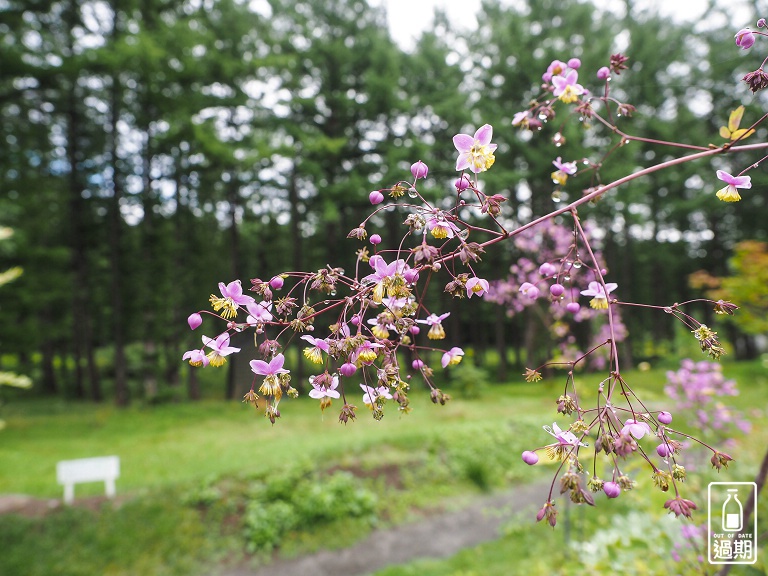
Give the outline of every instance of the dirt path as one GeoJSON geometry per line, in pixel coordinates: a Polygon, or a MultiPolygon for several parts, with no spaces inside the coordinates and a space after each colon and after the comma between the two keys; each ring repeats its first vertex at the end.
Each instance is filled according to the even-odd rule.
{"type": "Polygon", "coordinates": [[[534,512],[545,501],[550,482],[546,482],[517,488],[512,491],[480,498],[471,507],[438,515],[413,523],[373,532],[369,537],[350,548],[332,551],[323,551],[296,559],[279,561],[255,570],[241,568],[224,572],[224,576],[363,576],[390,565],[409,562],[421,558],[444,558],[453,555],[462,549],[495,539],[499,536],[499,528],[514,515],[520,512],[529,512],[532,525],[535,521],[534,512]]]}

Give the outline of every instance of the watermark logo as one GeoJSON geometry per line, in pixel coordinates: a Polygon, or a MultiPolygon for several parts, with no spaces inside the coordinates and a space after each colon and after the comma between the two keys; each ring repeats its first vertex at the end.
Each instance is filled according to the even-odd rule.
{"type": "Polygon", "coordinates": [[[754,564],[757,559],[757,485],[753,482],[715,482],[708,484],[708,561],[712,564],[754,564]]]}

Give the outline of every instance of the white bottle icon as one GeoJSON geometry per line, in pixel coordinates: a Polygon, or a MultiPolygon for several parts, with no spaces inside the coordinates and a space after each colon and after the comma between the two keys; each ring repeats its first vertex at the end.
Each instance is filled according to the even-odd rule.
{"type": "Polygon", "coordinates": [[[738,489],[727,489],[728,496],[722,507],[722,524],[724,532],[737,532],[741,530],[743,526],[743,510],[742,505],[738,499],[738,489]]]}

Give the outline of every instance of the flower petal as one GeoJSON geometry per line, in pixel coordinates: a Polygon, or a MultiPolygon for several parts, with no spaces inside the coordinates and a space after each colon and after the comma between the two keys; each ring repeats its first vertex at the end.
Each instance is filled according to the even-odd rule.
{"type": "Polygon", "coordinates": [[[469,151],[474,144],[474,138],[467,134],[458,134],[453,137],[453,141],[454,145],[459,152],[465,152],[469,151]]]}
{"type": "Polygon", "coordinates": [[[268,375],[270,367],[265,361],[259,360],[251,360],[249,363],[252,371],[258,375],[268,375]]]}
{"type": "Polygon", "coordinates": [[[492,126],[489,124],[485,124],[477,130],[474,136],[474,139],[480,142],[481,145],[489,145],[492,138],[493,130],[492,126]]]}

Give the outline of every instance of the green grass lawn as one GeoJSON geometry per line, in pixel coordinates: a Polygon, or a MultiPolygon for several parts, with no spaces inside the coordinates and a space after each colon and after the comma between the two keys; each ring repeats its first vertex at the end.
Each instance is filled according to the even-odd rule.
{"type": "MultiPolygon", "coordinates": [[[[549,442],[540,426],[557,420],[565,428],[566,419],[555,414],[555,399],[562,393],[563,377],[535,384],[486,385],[478,398],[456,398],[443,407],[433,405],[424,391],[412,390],[413,414],[399,417],[392,405],[381,422],[374,421],[361,403],[358,420],[346,426],[337,423],[337,404],[322,415],[315,402],[305,398],[281,402],[282,417],[275,426],[247,405],[212,401],[133,407],[121,411],[111,406],[15,399],[4,408],[7,429],[0,433],[0,493],[21,493],[44,497],[61,497],[61,488],[55,484],[55,465],[58,460],[115,454],[121,457],[121,476],[117,483],[118,495],[128,498],[118,507],[105,506],[97,513],[77,508],[58,511],[41,520],[12,516],[0,517],[0,541],[12,543],[0,555],[0,574],[203,574],[214,564],[244,557],[242,508],[271,482],[291,477],[285,470],[330,469],[372,470],[361,485],[378,499],[379,523],[403,521],[415,508],[458,506],[480,490],[534,480],[554,471],[553,465],[525,466],[518,456],[523,450],[549,442]],[[401,484],[395,488],[374,472],[396,466],[401,484]]],[[[445,563],[394,568],[384,574],[509,574],[502,568],[509,558],[548,559],[547,543],[562,542],[561,531],[553,532],[525,518],[510,526],[510,535],[497,543],[466,552],[445,563]]],[[[738,380],[742,394],[726,401],[747,412],[754,427],[734,454],[738,460],[721,480],[751,480],[768,440],[768,372],[761,362],[724,364],[726,376],[738,380]]],[[[601,505],[598,513],[583,520],[583,531],[589,535],[605,523],[598,518],[621,518],[635,509],[660,508],[659,497],[647,481],[636,492],[639,504],[631,505],[630,497],[601,505]]],[[[665,407],[663,369],[626,373],[627,380],[648,404],[665,407]]],[[[298,531],[282,546],[283,553],[295,554],[325,546],[328,538],[298,531]]],[[[371,525],[335,520],[334,545],[339,546],[365,534],[371,525]]],[[[582,400],[591,396],[601,376],[577,375],[582,400]]],[[[103,494],[101,484],[77,485],[76,496],[103,494]]]]}

